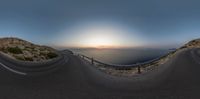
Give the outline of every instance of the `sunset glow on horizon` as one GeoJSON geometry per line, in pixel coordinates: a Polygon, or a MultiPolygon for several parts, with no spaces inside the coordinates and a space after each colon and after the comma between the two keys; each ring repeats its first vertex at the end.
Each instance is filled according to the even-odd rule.
{"type": "Polygon", "coordinates": [[[9,1],[1,2],[0,25],[0,37],[16,37],[24,39],[40,45],[47,45],[56,48],[66,48],[75,47],[86,48],[90,47],[95,48],[116,48],[149,47],[170,48],[179,47],[191,40],[196,39],[200,37],[200,19],[199,21],[200,13],[199,0],[182,1],[181,4],[179,0],[165,1],[160,0],[146,1],[146,2],[139,0],[118,1],[114,0],[88,1],[79,0],[78,2],[73,0],[51,1],[46,2],[42,1],[32,0],[34,1],[12,1],[13,5],[9,1]]]}
{"type": "Polygon", "coordinates": [[[127,27],[123,26],[120,25],[122,24],[113,24],[110,22],[87,22],[81,24],[81,23],[74,25],[75,26],[63,32],[62,38],[64,38],[68,40],[69,41],[60,41],[63,42],[67,42],[62,45],[63,46],[78,47],[83,48],[115,48],[132,47],[137,46],[142,43],[138,41],[138,37],[136,33],[134,34],[134,32],[129,30],[127,27]],[[130,38],[130,32],[132,32],[132,35],[135,35],[134,37],[130,38]],[[65,36],[66,33],[71,33],[70,37],[69,35],[65,36]],[[71,43],[71,46],[70,45],[71,43]]]}

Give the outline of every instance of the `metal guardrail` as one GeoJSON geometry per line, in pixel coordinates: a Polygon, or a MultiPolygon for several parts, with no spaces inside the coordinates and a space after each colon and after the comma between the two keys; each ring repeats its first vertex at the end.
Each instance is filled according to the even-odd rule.
{"type": "Polygon", "coordinates": [[[91,57],[86,56],[81,54],[74,54],[76,55],[91,62],[92,65],[99,64],[101,66],[112,68],[119,70],[129,70],[135,68],[137,68],[137,71],[140,75],[141,71],[141,67],[142,68],[148,67],[149,64],[149,67],[151,63],[152,64],[156,63],[161,59],[166,57],[170,54],[174,53],[178,50],[173,50],[175,51],[170,51],[170,52],[155,59],[147,61],[142,63],[138,63],[129,65],[121,65],[115,64],[105,63],[97,60],[91,57]]]}

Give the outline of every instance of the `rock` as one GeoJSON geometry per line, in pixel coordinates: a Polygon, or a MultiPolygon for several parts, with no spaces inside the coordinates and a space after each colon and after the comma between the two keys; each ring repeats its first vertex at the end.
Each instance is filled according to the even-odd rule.
{"type": "Polygon", "coordinates": [[[22,45],[18,45],[17,47],[23,50],[24,49],[26,48],[22,45]]]}
{"type": "Polygon", "coordinates": [[[33,54],[29,51],[23,51],[24,55],[24,57],[33,57],[33,54]]]}

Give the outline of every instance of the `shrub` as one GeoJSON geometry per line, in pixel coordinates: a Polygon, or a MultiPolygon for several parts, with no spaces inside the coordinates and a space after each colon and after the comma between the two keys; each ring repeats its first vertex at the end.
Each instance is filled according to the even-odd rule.
{"type": "Polygon", "coordinates": [[[2,52],[7,53],[8,51],[7,52],[6,47],[5,49],[4,47],[0,49],[2,52]]]}
{"type": "Polygon", "coordinates": [[[54,58],[58,56],[56,53],[51,52],[47,54],[47,57],[51,59],[52,58],[54,58]]]}
{"type": "Polygon", "coordinates": [[[30,57],[25,57],[25,61],[32,61],[34,60],[30,57]]]}
{"type": "Polygon", "coordinates": [[[14,57],[18,60],[22,60],[22,61],[26,60],[22,57],[16,56],[14,57]]]}
{"type": "Polygon", "coordinates": [[[7,48],[8,52],[15,54],[22,54],[23,53],[21,49],[17,47],[11,47],[7,48]]]}

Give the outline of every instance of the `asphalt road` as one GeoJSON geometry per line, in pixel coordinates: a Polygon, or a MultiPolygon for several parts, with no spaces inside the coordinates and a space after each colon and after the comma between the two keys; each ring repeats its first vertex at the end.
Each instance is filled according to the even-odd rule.
{"type": "Polygon", "coordinates": [[[157,69],[153,71],[132,77],[120,77],[112,76],[100,71],[86,61],[85,61],[74,55],[66,54],[69,58],[69,62],[63,61],[64,65],[58,70],[50,74],[33,77],[25,77],[14,74],[9,71],[0,65],[0,99],[200,99],[200,62],[200,54],[198,49],[189,50],[180,52],[166,63],[162,65],[157,69]]]}

